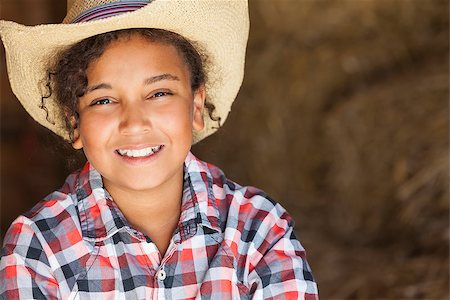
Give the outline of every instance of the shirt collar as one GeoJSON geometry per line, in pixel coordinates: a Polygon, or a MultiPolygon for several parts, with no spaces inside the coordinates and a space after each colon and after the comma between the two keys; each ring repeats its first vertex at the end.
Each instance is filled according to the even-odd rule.
{"type": "Polygon", "coordinates": [[[210,171],[208,164],[198,159],[189,151],[185,161],[184,172],[184,181],[180,222],[179,228],[182,240],[194,236],[199,225],[203,226],[215,231],[221,232],[221,228],[219,218],[219,212],[215,196],[213,192],[213,177],[210,171]]]}
{"type": "Polygon", "coordinates": [[[78,201],[77,206],[80,219],[82,234],[85,239],[97,241],[104,239],[113,235],[119,230],[125,227],[129,227],[124,216],[110,196],[108,192],[103,187],[103,182],[100,174],[88,161],[80,172],[76,186],[76,196],[78,201]]]}
{"type": "MultiPolygon", "coordinates": [[[[133,230],[109,194],[103,187],[103,182],[100,174],[88,161],[79,174],[76,186],[77,207],[79,215],[82,233],[83,237],[88,240],[96,242],[110,237],[122,229],[133,230]]],[[[213,178],[208,164],[196,158],[193,154],[189,152],[184,163],[184,180],[180,221],[177,231],[181,240],[185,240],[195,235],[199,226],[206,227],[211,230],[221,232],[221,228],[219,218],[219,212],[213,190],[213,178]]]]}

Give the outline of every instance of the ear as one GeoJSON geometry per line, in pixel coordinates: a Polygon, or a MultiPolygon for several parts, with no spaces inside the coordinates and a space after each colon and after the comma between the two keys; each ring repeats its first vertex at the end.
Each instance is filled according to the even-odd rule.
{"type": "Polygon", "coordinates": [[[79,126],[79,119],[77,116],[73,115],[70,118],[70,122],[73,132],[72,147],[77,150],[81,149],[83,148],[83,144],[80,135],[79,126]]]}
{"type": "Polygon", "coordinates": [[[193,107],[193,118],[192,122],[194,130],[199,131],[203,129],[204,127],[204,121],[203,117],[204,107],[206,95],[205,87],[201,85],[194,94],[193,107]]]}

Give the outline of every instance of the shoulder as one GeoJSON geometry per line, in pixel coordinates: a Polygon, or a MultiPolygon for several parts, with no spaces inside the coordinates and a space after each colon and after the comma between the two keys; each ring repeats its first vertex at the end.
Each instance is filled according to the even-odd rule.
{"type": "MultiPolygon", "coordinates": [[[[206,195],[209,200],[206,211],[207,215],[213,219],[217,217],[225,240],[234,245],[233,248],[245,248],[251,245],[258,248],[261,245],[269,246],[285,235],[292,231],[294,221],[282,206],[270,197],[262,190],[252,186],[243,186],[227,178],[224,172],[219,168],[212,164],[200,160],[191,155],[187,159],[187,168],[190,178],[194,185],[194,190],[199,195],[206,195]]],[[[234,255],[240,255],[237,251],[234,255]]]]}
{"type": "Polygon", "coordinates": [[[242,186],[227,178],[224,173],[218,167],[208,164],[213,182],[213,192],[218,208],[221,221],[225,230],[228,228],[236,231],[240,238],[240,242],[259,244],[269,244],[278,240],[294,227],[294,222],[292,218],[285,209],[285,208],[260,189],[252,186],[242,186]]]}
{"type": "Polygon", "coordinates": [[[62,188],[50,194],[37,204],[30,210],[17,218],[12,224],[5,235],[1,252],[0,267],[0,277],[5,279],[0,286],[0,297],[32,299],[55,298],[61,298],[58,289],[61,279],[61,271],[65,271],[64,266],[68,264],[75,251],[82,252],[85,248],[73,248],[74,245],[82,245],[76,206],[76,198],[73,193],[77,175],[72,174],[67,179],[62,188]]]}
{"type": "Polygon", "coordinates": [[[219,168],[211,164],[207,164],[209,170],[211,175],[213,186],[213,192],[219,206],[233,212],[241,217],[246,219],[251,216],[255,217],[259,220],[268,218],[274,221],[280,218],[288,220],[292,223],[292,219],[281,205],[262,190],[253,186],[243,186],[227,178],[223,171],[219,168]]]}
{"type": "Polygon", "coordinates": [[[223,224],[224,240],[236,260],[236,267],[238,278],[247,284],[253,292],[253,298],[275,298],[289,295],[297,299],[317,299],[317,286],[306,258],[305,250],[297,238],[294,231],[294,221],[284,208],[260,189],[250,186],[242,186],[228,179],[221,170],[212,165],[213,180],[214,184],[213,188],[223,224]]]}
{"type": "Polygon", "coordinates": [[[50,245],[49,250],[53,247],[59,248],[61,244],[59,239],[73,238],[80,234],[76,201],[75,186],[78,173],[76,172],[67,177],[64,184],[59,190],[52,192],[28,211],[17,218],[11,225],[4,238],[4,251],[8,249],[12,250],[22,245],[30,245],[33,239],[34,243],[39,242],[42,246],[46,245],[50,245]]]}

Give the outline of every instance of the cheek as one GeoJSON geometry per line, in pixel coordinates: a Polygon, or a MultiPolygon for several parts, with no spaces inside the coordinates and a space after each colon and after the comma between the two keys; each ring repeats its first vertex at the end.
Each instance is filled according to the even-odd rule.
{"type": "MultiPolygon", "coordinates": [[[[158,127],[162,129],[176,133],[184,134],[184,131],[188,131],[192,130],[192,107],[186,104],[182,105],[176,105],[166,108],[154,116],[158,118],[158,127]]],[[[154,119],[154,123],[156,123],[156,119],[154,119]]]]}
{"type": "Polygon", "coordinates": [[[83,142],[85,150],[89,151],[89,148],[93,148],[97,147],[101,145],[106,141],[107,137],[110,133],[112,123],[110,118],[99,116],[98,115],[94,117],[87,114],[80,119],[79,127],[80,129],[80,136],[83,142]]]}

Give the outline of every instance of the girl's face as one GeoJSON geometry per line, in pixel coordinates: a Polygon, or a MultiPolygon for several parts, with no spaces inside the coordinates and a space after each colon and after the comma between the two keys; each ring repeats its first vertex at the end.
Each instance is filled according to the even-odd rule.
{"type": "Polygon", "coordinates": [[[203,87],[194,93],[191,89],[189,72],[174,46],[150,42],[141,36],[132,36],[128,38],[122,38],[108,46],[100,58],[92,62],[87,69],[88,86],[85,95],[78,100],[79,125],[75,132],[74,148],[83,150],[88,160],[102,175],[105,187],[112,194],[114,190],[129,191],[149,191],[179,181],[183,173],[183,164],[192,143],[192,131],[203,129],[203,109],[205,94],[203,87]]]}

